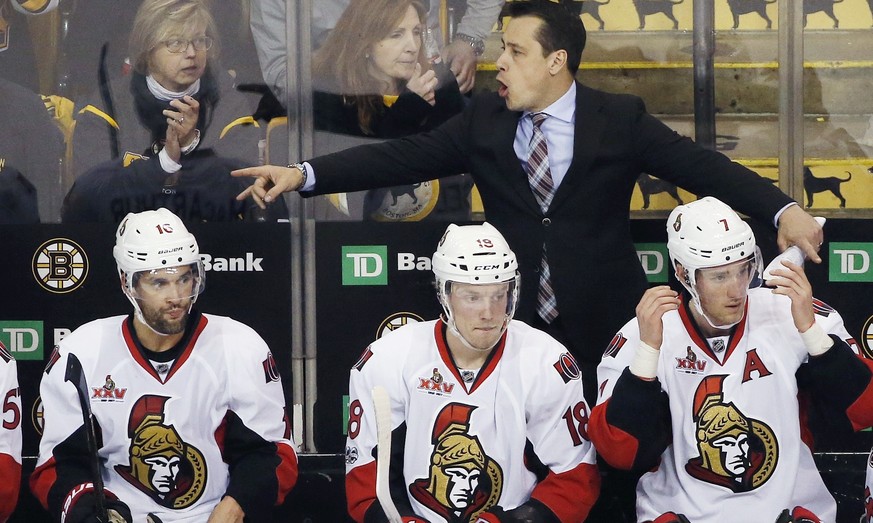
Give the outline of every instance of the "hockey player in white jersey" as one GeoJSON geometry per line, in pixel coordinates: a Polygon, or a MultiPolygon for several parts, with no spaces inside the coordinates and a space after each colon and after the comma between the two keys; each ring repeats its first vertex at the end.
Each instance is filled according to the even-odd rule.
{"type": "Polygon", "coordinates": [[[578,366],[565,347],[546,334],[512,318],[518,299],[519,279],[516,258],[501,234],[490,224],[464,226],[449,225],[433,257],[433,269],[444,316],[437,320],[407,325],[388,334],[369,346],[350,373],[350,414],[346,456],[346,489],[349,513],[356,522],[388,522],[382,496],[377,499],[377,426],[371,392],[376,385],[384,387],[390,397],[391,458],[390,463],[390,498],[405,523],[582,522],[598,496],[600,482],[593,448],[587,436],[587,410],[578,366]]]}
{"type": "Polygon", "coordinates": [[[871,362],[861,358],[837,311],[812,297],[812,288],[801,266],[784,263],[769,288],[749,288],[760,268],[760,254],[751,228],[729,207],[710,196],[674,209],[667,221],[668,249],[676,276],[687,291],[681,296],[665,285],[649,289],[638,304],[637,315],[616,334],[598,367],[599,397],[591,417],[589,433],[601,456],[616,468],[646,471],[637,486],[637,513],[639,521],[650,521],[669,511],[683,516],[691,523],[810,521],[835,522],[836,506],[813,462],[806,422],[806,399],[818,400],[857,430],[873,423],[871,362]]]}
{"type": "Polygon", "coordinates": [[[229,318],[200,313],[193,306],[206,281],[197,243],[179,218],[166,209],[129,214],[118,227],[114,252],[123,291],[133,305],[133,314],[101,319],[85,324],[63,339],[49,360],[40,385],[45,424],[37,465],[30,481],[32,491],[54,519],[68,523],[97,522],[97,500],[87,447],[83,417],[75,386],[65,380],[65,369],[74,354],[81,363],[88,386],[88,396],[97,427],[101,478],[105,484],[106,504],[116,521],[146,523],[148,515],[165,522],[268,521],[271,506],[281,503],[297,479],[297,459],[285,410],[283,388],[275,362],[265,342],[250,328],[229,318]]]}
{"type": "Polygon", "coordinates": [[[2,413],[0,413],[0,523],[7,521],[17,504],[21,480],[21,449],[22,445],[21,430],[21,423],[22,415],[16,363],[13,357],[4,345],[0,342],[0,394],[2,394],[2,413]]]}

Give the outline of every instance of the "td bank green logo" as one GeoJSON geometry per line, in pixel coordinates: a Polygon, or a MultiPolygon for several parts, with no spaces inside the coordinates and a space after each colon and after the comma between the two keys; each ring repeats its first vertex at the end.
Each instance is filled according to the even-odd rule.
{"type": "Polygon", "coordinates": [[[369,246],[342,246],[342,282],[343,286],[352,285],[388,285],[387,246],[367,245],[369,246]]]}
{"type": "Polygon", "coordinates": [[[669,270],[669,259],[665,243],[635,243],[635,247],[639,259],[647,278],[650,283],[663,283],[668,281],[669,270]]]}
{"type": "Polygon", "coordinates": [[[835,282],[873,282],[873,266],[871,266],[871,257],[873,257],[873,243],[847,242],[833,242],[828,245],[829,251],[829,280],[835,282]]]}
{"type": "Polygon", "coordinates": [[[42,335],[43,331],[43,321],[0,321],[0,340],[17,360],[43,360],[44,354],[42,335]]]}

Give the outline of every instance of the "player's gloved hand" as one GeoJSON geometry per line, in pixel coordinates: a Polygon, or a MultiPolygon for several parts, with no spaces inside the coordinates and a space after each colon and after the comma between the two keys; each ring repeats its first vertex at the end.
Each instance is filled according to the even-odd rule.
{"type": "Polygon", "coordinates": [[[554,515],[550,513],[544,515],[543,510],[548,510],[539,507],[538,505],[522,505],[514,509],[506,510],[499,506],[495,506],[482,513],[480,513],[475,523],[548,523],[555,520],[554,515]]]}
{"type": "Polygon", "coordinates": [[[673,512],[668,512],[659,516],[654,520],[647,523],[690,523],[687,517],[682,514],[677,514],[673,512]]]}
{"type": "Polygon", "coordinates": [[[107,509],[108,523],[132,523],[132,517],[128,508],[126,517],[114,509],[107,509]]]}
{"type": "Polygon", "coordinates": [[[807,509],[797,506],[790,513],[788,509],[783,510],[777,518],[776,523],[821,523],[821,520],[813,513],[807,509]]]}
{"type": "Polygon", "coordinates": [[[132,523],[133,519],[130,510],[125,503],[117,499],[105,499],[105,505],[107,510],[108,520],[104,520],[102,516],[98,514],[96,499],[96,495],[92,493],[88,493],[76,500],[76,504],[68,513],[65,521],[69,523],[132,523]]]}

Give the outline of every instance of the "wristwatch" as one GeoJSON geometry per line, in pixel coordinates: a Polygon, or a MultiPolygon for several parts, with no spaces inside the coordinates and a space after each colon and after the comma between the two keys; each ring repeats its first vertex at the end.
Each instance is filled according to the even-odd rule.
{"type": "Polygon", "coordinates": [[[480,38],[474,37],[466,34],[460,33],[456,33],[454,36],[454,40],[460,40],[469,44],[473,49],[475,56],[479,57],[484,53],[485,49],[485,45],[484,41],[480,38]]]}
{"type": "Polygon", "coordinates": [[[305,167],[302,163],[294,163],[286,166],[289,168],[295,168],[299,170],[302,174],[302,180],[300,184],[295,190],[300,190],[305,186],[307,181],[308,175],[307,171],[305,167]]]}

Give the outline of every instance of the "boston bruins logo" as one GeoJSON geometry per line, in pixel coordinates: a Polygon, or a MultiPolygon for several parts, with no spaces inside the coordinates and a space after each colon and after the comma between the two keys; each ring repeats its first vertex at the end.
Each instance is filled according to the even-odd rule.
{"type": "Polygon", "coordinates": [[[35,280],[45,289],[54,293],[66,293],[71,292],[83,285],[88,273],[89,265],[86,253],[77,243],[65,238],[55,238],[45,242],[37,248],[32,261],[32,269],[35,280]]]}
{"type": "Polygon", "coordinates": [[[424,321],[422,317],[412,312],[399,312],[391,315],[384,320],[380,325],[376,333],[376,339],[380,338],[387,333],[408,324],[422,322],[424,321]]]}
{"type": "Polygon", "coordinates": [[[694,419],[696,426],[696,436],[699,456],[689,460],[685,467],[689,474],[699,480],[728,488],[735,492],[751,491],[763,485],[772,475],[775,470],[779,454],[778,443],[772,430],[767,424],[746,416],[734,404],[724,402],[723,387],[724,375],[708,377],[701,381],[694,396],[694,419]]]}
{"type": "Polygon", "coordinates": [[[184,442],[173,426],[164,424],[164,410],[168,397],[151,395],[146,395],[137,400],[131,412],[128,427],[131,440],[129,451],[129,466],[116,465],[115,469],[123,478],[163,506],[173,509],[184,509],[194,504],[203,494],[207,477],[206,463],[201,452],[191,445],[184,442]]]}
{"type": "Polygon", "coordinates": [[[486,454],[478,438],[469,434],[470,416],[477,407],[451,402],[443,408],[436,417],[432,433],[433,450],[431,455],[429,476],[414,481],[409,487],[409,491],[416,500],[442,516],[450,523],[466,523],[475,521],[480,513],[496,505],[501,495],[503,476],[500,466],[486,454]]]}

